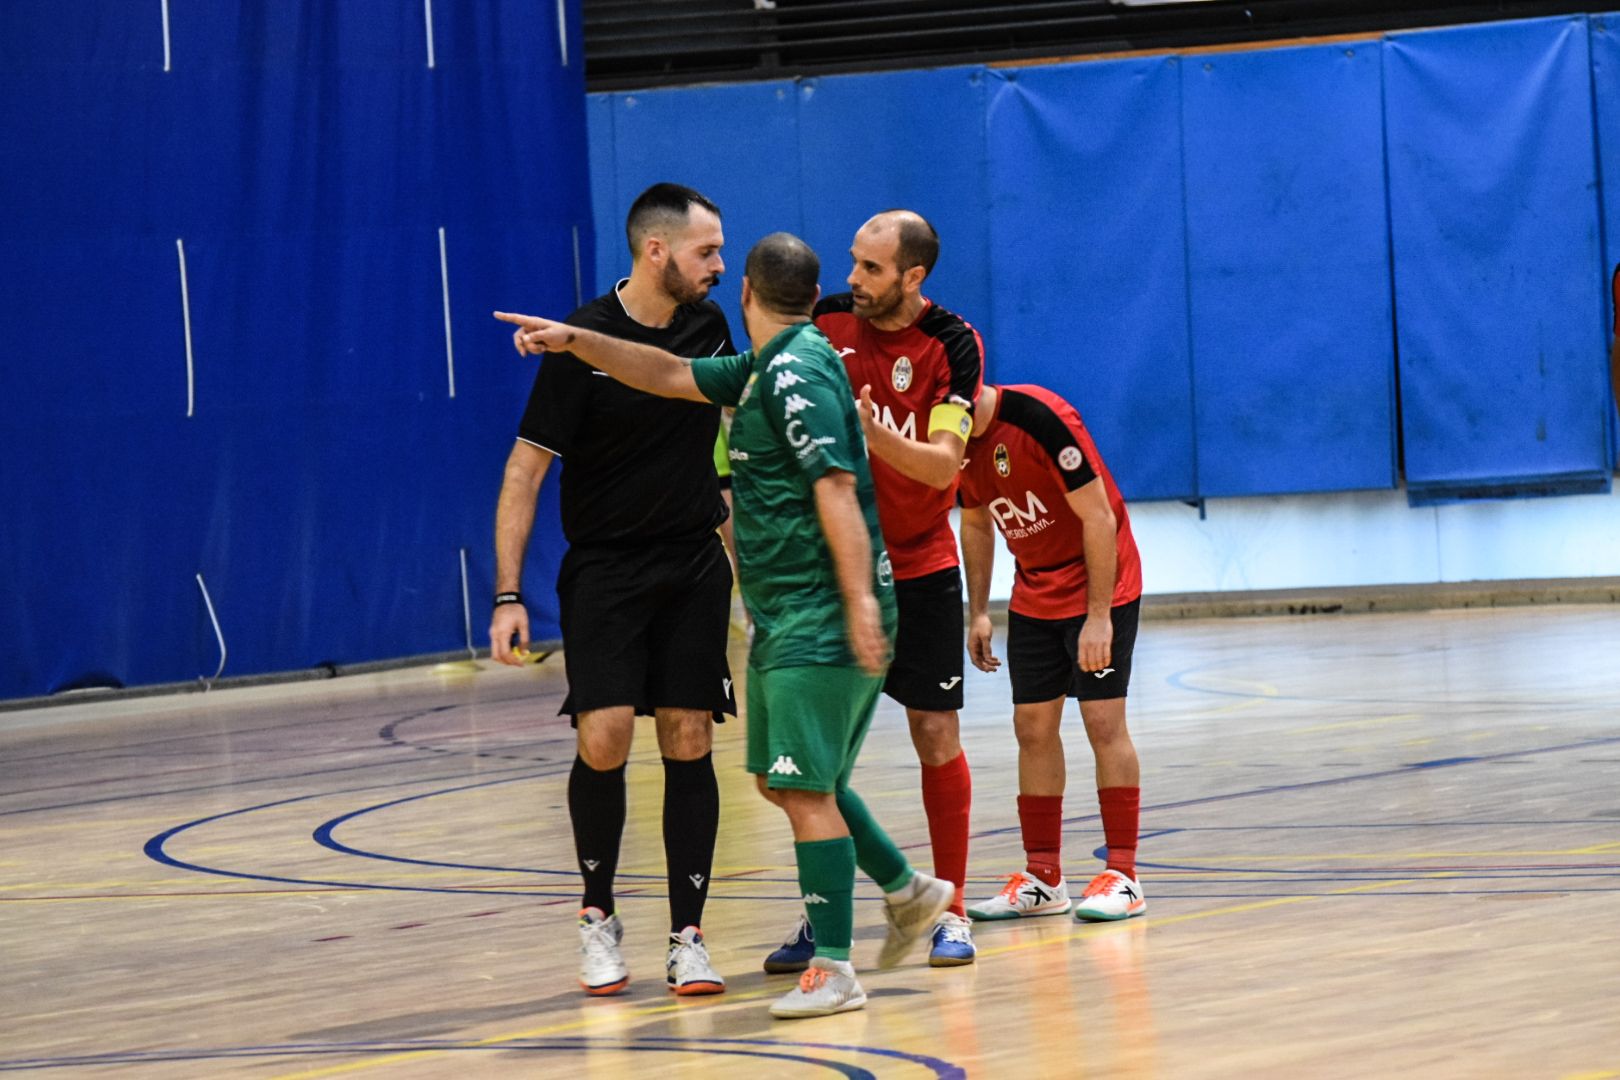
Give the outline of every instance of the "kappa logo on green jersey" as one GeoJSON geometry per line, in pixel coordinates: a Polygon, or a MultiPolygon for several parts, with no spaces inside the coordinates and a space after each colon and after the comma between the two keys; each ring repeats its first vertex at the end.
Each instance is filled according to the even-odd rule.
{"type": "Polygon", "coordinates": [[[794,393],[788,396],[784,403],[783,410],[784,418],[790,418],[807,408],[814,408],[815,404],[800,394],[794,393]]]}
{"type": "Polygon", "coordinates": [[[785,388],[802,383],[806,381],[795,372],[790,370],[778,372],[774,383],[773,394],[779,395],[785,388]]]}

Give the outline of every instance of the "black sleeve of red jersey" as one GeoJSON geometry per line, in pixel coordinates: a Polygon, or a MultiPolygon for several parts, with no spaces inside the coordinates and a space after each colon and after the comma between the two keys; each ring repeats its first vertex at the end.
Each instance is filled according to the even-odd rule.
{"type": "Polygon", "coordinates": [[[917,327],[940,342],[946,355],[950,373],[948,389],[942,400],[972,410],[982,384],[984,364],[983,346],[978,334],[965,320],[936,304],[925,313],[917,327]]]}
{"type": "Polygon", "coordinates": [[[1038,399],[1014,390],[1001,388],[998,414],[1000,419],[1023,430],[1042,446],[1051,459],[1053,466],[1069,491],[1077,490],[1098,476],[1093,464],[1088,460],[1075,433],[1065,421],[1046,404],[1038,399]]]}
{"type": "Polygon", "coordinates": [[[853,297],[851,293],[845,292],[824,297],[815,305],[812,315],[812,320],[819,320],[823,315],[838,313],[849,313],[853,311],[853,297]]]}

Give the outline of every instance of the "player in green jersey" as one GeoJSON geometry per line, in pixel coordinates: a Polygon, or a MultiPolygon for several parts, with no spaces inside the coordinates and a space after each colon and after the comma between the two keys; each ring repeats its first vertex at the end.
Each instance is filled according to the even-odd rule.
{"type": "Polygon", "coordinates": [[[778,232],[759,242],[747,257],[741,304],[753,349],[741,355],[692,360],[542,318],[495,313],[518,327],[513,339],[520,352],[568,351],[626,384],[656,394],[736,407],[730,441],[740,584],[757,625],[748,670],[748,766],[766,797],[786,811],[793,829],[801,892],[815,932],[816,956],[795,989],[772,1006],[772,1015],[788,1019],[860,1009],[866,1000],[849,961],[856,865],[884,889],[889,930],[878,965],[892,967],[948,906],[955,892],[951,883],[914,871],[848,783],[881,688],[895,622],[892,575],[882,543],[857,407],[841,360],[809,317],[818,296],[819,260],[803,240],[778,232]]]}

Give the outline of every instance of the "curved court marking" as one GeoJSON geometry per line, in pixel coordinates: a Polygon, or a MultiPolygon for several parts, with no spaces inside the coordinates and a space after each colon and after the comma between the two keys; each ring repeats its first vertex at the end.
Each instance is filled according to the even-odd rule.
{"type": "MultiPolygon", "coordinates": [[[[308,879],[226,870],[183,861],[166,853],[167,841],[184,831],[223,819],[330,795],[321,793],[270,802],[213,815],[177,826],[150,839],[143,848],[148,857],[164,865],[213,875],[286,884],[389,891],[560,898],[573,897],[573,892],[484,888],[449,888],[308,879]]],[[[1253,789],[1143,807],[1143,814],[1184,807],[1411,774],[1416,771],[1545,754],[1620,743],[1620,736],[1485,755],[1457,757],[1412,763],[1391,769],[1253,789]]],[[[521,776],[487,780],[404,797],[340,815],[317,828],[314,838],[322,845],[351,856],[446,869],[571,876],[575,870],[545,870],[449,863],[369,852],[341,844],[330,835],[337,825],[376,810],[445,794],[558,775],[560,772],[530,771],[521,776]]],[[[1189,872],[1242,873],[1242,869],[1173,864],[1142,863],[1151,868],[1189,872]]],[[[1388,870],[1344,868],[1339,880],[1358,880],[1357,875],[1384,873],[1388,870]]],[[[1289,870],[1272,868],[1251,873],[1283,875],[1323,874],[1323,870],[1289,870]]],[[[721,900],[794,899],[773,895],[715,896],[721,900]]],[[[1015,832],[1016,826],[974,834],[975,839],[1015,832]]],[[[1065,819],[1064,824],[1095,820],[1101,815],[1091,814],[1065,819]]],[[[752,878],[749,883],[778,884],[775,879],[752,878]]],[[[657,875],[625,875],[621,877],[663,880],[657,875]]],[[[664,894],[642,893],[640,899],[662,899],[664,894]]],[[[1608,869],[1607,864],[1572,869],[1608,869]]],[[[1508,868],[1498,872],[1523,872],[1517,868],[1508,868]]]]}
{"type": "MultiPolygon", "coordinates": [[[[0,1061],[0,1072],[11,1072],[183,1062],[388,1053],[395,1062],[426,1054],[480,1052],[512,1052],[577,1054],[582,1051],[608,1049],[636,1053],[678,1053],[728,1056],[783,1061],[830,1071],[853,1080],[877,1080],[874,1073],[860,1066],[787,1050],[823,1050],[874,1055],[923,1067],[939,1080],[965,1080],[966,1070],[941,1059],[882,1048],[834,1044],[744,1039],[691,1039],[676,1037],[645,1037],[629,1041],[587,1036],[540,1039],[517,1038],[497,1043],[424,1040],[408,1040],[383,1043],[287,1044],[219,1048],[204,1050],[151,1051],[0,1061]]],[[[378,1067],[383,1063],[359,1062],[352,1065],[362,1068],[378,1067]]]]}

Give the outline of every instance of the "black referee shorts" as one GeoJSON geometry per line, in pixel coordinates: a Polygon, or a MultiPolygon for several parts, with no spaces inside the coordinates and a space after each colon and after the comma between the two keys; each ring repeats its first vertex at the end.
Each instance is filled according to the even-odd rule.
{"type": "Polygon", "coordinates": [[[898,614],[898,627],[894,655],[883,690],[902,705],[912,709],[943,712],[960,710],[963,705],[964,642],[965,638],[962,580],[959,568],[952,567],[913,579],[896,580],[894,585],[898,614]]]}
{"type": "Polygon", "coordinates": [[[710,710],[719,723],[723,713],[737,714],[727,655],[732,581],[730,565],[717,533],[698,540],[648,544],[639,548],[572,546],[564,557],[557,581],[564,659],[569,691],[559,714],[576,717],[581,712],[630,704],[642,716],[659,707],[710,710]]]}
{"type": "Polygon", "coordinates": [[[1069,696],[1082,701],[1124,698],[1127,693],[1139,620],[1140,598],[1111,609],[1112,632],[1111,665],[1100,672],[1082,672],[1078,666],[1078,637],[1087,616],[1056,620],[1038,619],[1010,611],[1008,617],[1007,657],[1014,704],[1032,704],[1069,696]]]}

